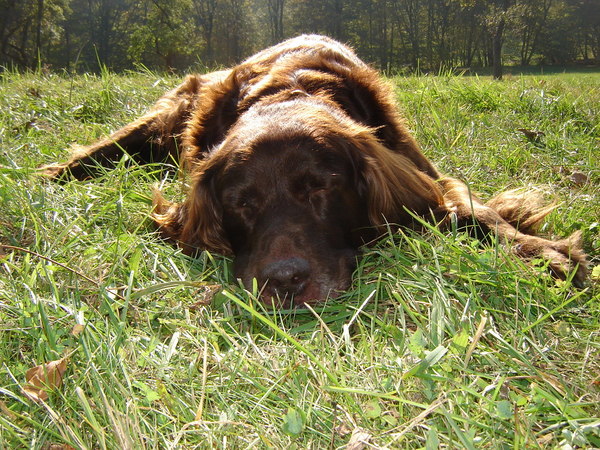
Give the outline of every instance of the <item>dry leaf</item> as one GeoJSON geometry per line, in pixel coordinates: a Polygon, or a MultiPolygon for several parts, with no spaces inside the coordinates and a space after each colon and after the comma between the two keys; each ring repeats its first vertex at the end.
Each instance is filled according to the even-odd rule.
{"type": "Polygon", "coordinates": [[[71,335],[75,337],[78,337],[83,331],[85,327],[84,325],[80,324],[75,324],[71,331],[71,335]]]}
{"type": "Polygon", "coordinates": [[[211,304],[215,296],[222,288],[222,286],[218,284],[212,285],[208,285],[208,284],[199,289],[196,295],[202,297],[188,308],[193,311],[198,310],[205,306],[207,306],[211,304]]]}
{"type": "Polygon", "coordinates": [[[12,420],[16,419],[16,415],[10,410],[4,402],[0,400],[0,411],[7,416],[12,420]]]}
{"type": "Polygon", "coordinates": [[[589,180],[589,178],[585,173],[578,171],[574,171],[569,177],[571,181],[575,184],[579,186],[586,184],[589,180]]]}
{"type": "Polygon", "coordinates": [[[352,433],[352,435],[346,447],[346,450],[362,450],[367,447],[369,441],[372,436],[365,431],[359,428],[355,428],[352,433]]]}
{"type": "Polygon", "coordinates": [[[67,362],[67,358],[63,358],[59,360],[52,361],[42,365],[39,365],[30,369],[26,372],[26,383],[22,389],[23,394],[32,401],[41,402],[48,399],[48,390],[58,388],[62,385],[63,375],[66,370],[67,362]]]}
{"type": "Polygon", "coordinates": [[[526,138],[532,141],[536,141],[540,139],[541,137],[545,135],[545,133],[540,131],[535,130],[531,130],[523,128],[520,128],[516,130],[519,131],[524,134],[526,138]]]}
{"type": "Polygon", "coordinates": [[[550,442],[555,438],[554,433],[550,432],[537,438],[537,442],[539,446],[543,448],[547,447],[550,442]]]}
{"type": "Polygon", "coordinates": [[[339,436],[344,437],[351,433],[352,430],[347,424],[343,423],[339,424],[341,425],[336,426],[334,430],[339,436]]]}

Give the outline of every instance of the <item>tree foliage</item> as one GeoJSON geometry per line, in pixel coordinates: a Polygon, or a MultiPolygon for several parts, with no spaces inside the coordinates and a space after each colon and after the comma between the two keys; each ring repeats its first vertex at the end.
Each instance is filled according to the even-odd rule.
{"type": "Polygon", "coordinates": [[[154,68],[184,70],[194,65],[209,67],[230,64],[261,48],[300,33],[322,33],[352,44],[363,58],[386,70],[418,69],[434,70],[444,67],[495,66],[494,72],[501,69],[500,62],[519,64],[568,64],[580,61],[593,62],[600,60],[600,8],[597,0],[325,0],[144,0],[0,0],[0,66],[25,68],[45,65],[72,70],[96,70],[102,65],[121,71],[139,64],[154,68]]]}

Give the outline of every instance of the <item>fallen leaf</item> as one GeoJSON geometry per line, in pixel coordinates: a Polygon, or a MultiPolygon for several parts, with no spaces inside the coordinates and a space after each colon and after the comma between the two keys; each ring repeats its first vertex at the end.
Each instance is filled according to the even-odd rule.
{"type": "Polygon", "coordinates": [[[346,450],[362,450],[367,447],[368,443],[372,436],[365,431],[359,428],[355,428],[353,431],[349,441],[346,447],[346,450]]]}
{"type": "Polygon", "coordinates": [[[297,436],[303,432],[305,424],[305,416],[303,412],[294,408],[288,408],[287,414],[284,417],[284,421],[282,429],[285,433],[291,436],[297,436]]]}
{"type": "Polygon", "coordinates": [[[0,411],[12,420],[16,419],[16,415],[12,412],[4,402],[0,400],[0,411]]]}
{"type": "Polygon", "coordinates": [[[201,309],[202,307],[207,306],[211,304],[216,294],[222,289],[221,285],[216,284],[214,285],[207,285],[198,290],[197,294],[201,298],[195,302],[189,307],[192,311],[201,309]]]}
{"type": "Polygon", "coordinates": [[[26,383],[22,389],[23,394],[32,401],[41,402],[48,399],[48,390],[59,388],[62,384],[63,377],[67,364],[67,357],[62,359],[46,363],[29,369],[26,373],[26,383]]]}
{"type": "Polygon", "coordinates": [[[514,410],[513,406],[511,402],[507,400],[501,400],[496,403],[496,414],[502,419],[510,419],[514,414],[514,410]]]}
{"type": "Polygon", "coordinates": [[[589,180],[589,177],[584,173],[579,171],[576,171],[572,172],[569,178],[573,183],[579,186],[586,184],[589,180]]]}
{"type": "Polygon", "coordinates": [[[71,335],[75,336],[73,337],[78,337],[83,331],[85,327],[85,326],[81,324],[77,324],[75,325],[74,325],[71,331],[71,335]]]}
{"type": "Polygon", "coordinates": [[[366,416],[371,419],[375,419],[380,417],[382,413],[382,409],[377,400],[373,400],[368,402],[367,402],[363,409],[365,413],[366,416]]]}
{"type": "Polygon", "coordinates": [[[591,278],[594,280],[600,280],[600,265],[596,265],[592,270],[591,274],[591,278]]]}
{"type": "Polygon", "coordinates": [[[516,130],[519,131],[524,134],[526,138],[532,141],[538,141],[541,137],[545,135],[545,133],[540,131],[535,130],[531,130],[523,128],[520,128],[516,130]]]}
{"type": "Polygon", "coordinates": [[[554,433],[550,432],[537,438],[537,443],[543,448],[544,448],[555,438],[554,433]]]}
{"type": "Polygon", "coordinates": [[[346,424],[345,423],[341,423],[341,424],[334,428],[335,431],[339,436],[344,437],[351,433],[352,429],[346,424]]]}

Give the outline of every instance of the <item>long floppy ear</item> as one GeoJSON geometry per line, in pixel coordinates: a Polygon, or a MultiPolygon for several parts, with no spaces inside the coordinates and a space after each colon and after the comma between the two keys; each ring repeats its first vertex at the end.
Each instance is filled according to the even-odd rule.
{"type": "Polygon", "coordinates": [[[166,200],[159,191],[155,190],[153,199],[154,209],[152,216],[162,236],[167,239],[176,243],[181,246],[185,254],[193,255],[203,250],[208,250],[225,255],[231,254],[230,244],[226,238],[222,228],[222,212],[214,188],[214,172],[213,168],[199,172],[194,178],[192,186],[184,203],[173,203],[166,200]]]}
{"type": "Polygon", "coordinates": [[[444,202],[442,192],[436,180],[417,168],[413,161],[404,155],[393,151],[384,146],[369,133],[364,134],[357,139],[360,144],[359,187],[368,201],[368,214],[372,225],[379,227],[389,223],[408,225],[414,220],[408,210],[421,216],[428,217],[433,213],[436,218],[441,218],[445,212],[444,202]]]}
{"type": "Polygon", "coordinates": [[[435,178],[439,177],[437,171],[423,154],[416,143],[407,130],[403,119],[399,113],[394,92],[391,84],[383,79],[378,72],[371,68],[355,61],[351,55],[342,56],[339,52],[335,52],[330,58],[325,58],[312,54],[305,55],[301,66],[307,69],[314,68],[297,75],[298,82],[305,87],[316,86],[321,90],[326,86],[325,90],[330,99],[336,103],[357,123],[369,128],[371,134],[388,149],[405,156],[411,160],[416,167],[435,178]]]}
{"type": "Polygon", "coordinates": [[[199,95],[199,99],[183,135],[183,144],[189,150],[185,153],[184,164],[193,164],[198,161],[215,146],[223,140],[229,129],[235,122],[239,116],[238,104],[243,73],[236,69],[229,72],[212,74],[217,80],[202,87],[199,95]]]}

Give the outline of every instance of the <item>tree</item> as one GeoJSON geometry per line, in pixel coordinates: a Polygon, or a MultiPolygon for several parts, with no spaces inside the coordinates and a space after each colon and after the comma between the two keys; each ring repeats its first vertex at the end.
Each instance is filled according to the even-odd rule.
{"type": "Polygon", "coordinates": [[[540,39],[539,50],[542,57],[542,62],[546,64],[564,64],[577,58],[578,46],[577,20],[575,14],[575,8],[566,1],[556,1],[549,10],[546,27],[542,30],[540,39]]]}
{"type": "Polygon", "coordinates": [[[227,12],[227,19],[225,25],[229,27],[228,40],[228,63],[232,63],[240,61],[244,55],[243,51],[244,45],[243,39],[244,35],[244,25],[245,21],[244,8],[245,4],[244,0],[227,0],[228,5],[227,12]]]}
{"type": "Polygon", "coordinates": [[[0,0],[0,45],[0,64],[13,64],[25,67],[33,67],[39,63],[48,61],[48,54],[61,38],[63,32],[61,25],[68,6],[68,0],[0,0]]]}
{"type": "Polygon", "coordinates": [[[484,16],[485,4],[474,2],[464,3],[458,0],[454,3],[459,3],[459,7],[454,28],[462,31],[458,33],[454,33],[455,48],[459,50],[459,60],[462,65],[467,67],[473,66],[476,55],[481,46],[485,29],[481,24],[481,18],[484,16]]]}
{"type": "Polygon", "coordinates": [[[179,66],[189,64],[200,50],[199,44],[195,39],[190,39],[190,35],[194,35],[194,29],[189,27],[188,20],[193,14],[192,4],[190,0],[140,0],[136,5],[137,14],[135,20],[131,25],[131,38],[127,53],[132,61],[153,65],[160,64],[160,66],[168,70],[172,70],[179,66]],[[144,15],[139,15],[142,10],[144,15]]]}
{"type": "Polygon", "coordinates": [[[396,20],[400,30],[404,30],[403,37],[407,40],[409,45],[410,59],[412,67],[416,69],[420,66],[421,52],[421,16],[422,2],[418,0],[393,0],[393,5],[396,12],[396,20]]]}
{"type": "Polygon", "coordinates": [[[97,53],[97,57],[100,63],[110,65],[114,62],[113,55],[118,47],[117,42],[119,42],[118,36],[120,28],[115,25],[127,9],[128,5],[126,0],[87,0],[87,14],[86,21],[89,27],[91,34],[91,39],[97,53]]]}
{"type": "Polygon", "coordinates": [[[300,33],[322,33],[353,45],[361,57],[387,70],[408,66],[428,71],[440,67],[485,65],[493,67],[495,78],[502,78],[503,59],[530,65],[535,60],[563,64],[581,61],[592,63],[600,58],[600,10],[597,0],[324,0],[128,0],[0,0],[0,65],[27,67],[45,64],[79,70],[97,70],[100,64],[119,71],[140,62],[147,66],[183,70],[199,59],[206,68],[233,63],[254,51],[300,33]]]}
{"type": "Polygon", "coordinates": [[[488,28],[491,38],[491,55],[493,70],[493,75],[494,79],[502,79],[503,73],[502,50],[504,42],[504,33],[506,28],[510,8],[513,4],[513,0],[494,0],[488,3],[488,13],[486,17],[488,28]]]}
{"type": "Polygon", "coordinates": [[[267,0],[268,14],[270,27],[271,41],[272,44],[275,44],[283,40],[284,33],[283,30],[283,26],[284,8],[285,0],[267,0]]]}
{"type": "Polygon", "coordinates": [[[200,33],[203,38],[204,44],[203,59],[205,65],[210,65],[215,63],[213,36],[213,33],[217,8],[217,0],[193,0],[192,5],[194,9],[194,18],[197,28],[200,29],[200,33]]]}
{"type": "Polygon", "coordinates": [[[576,33],[578,39],[578,45],[581,57],[584,61],[589,62],[593,58],[597,60],[600,59],[600,6],[598,0],[571,0],[567,3],[573,4],[573,15],[575,19],[574,28],[580,32],[576,33]]]}

